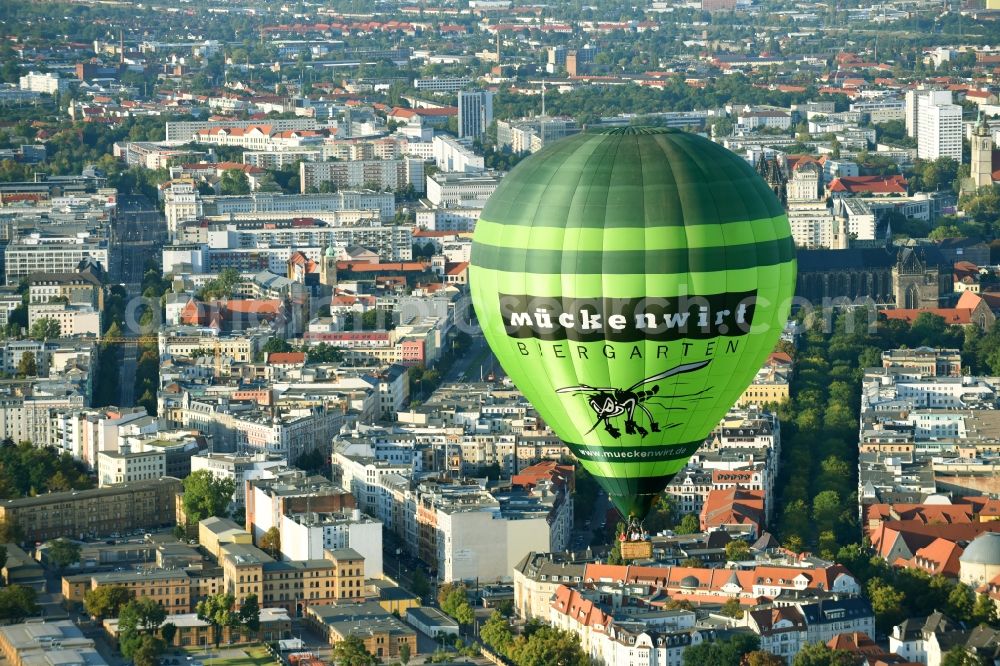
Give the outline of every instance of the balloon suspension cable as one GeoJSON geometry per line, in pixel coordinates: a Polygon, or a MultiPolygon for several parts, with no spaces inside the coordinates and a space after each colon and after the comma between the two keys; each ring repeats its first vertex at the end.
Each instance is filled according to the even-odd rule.
{"type": "Polygon", "coordinates": [[[627,541],[637,542],[642,541],[647,541],[649,538],[648,532],[644,529],[642,521],[634,515],[630,515],[627,520],[627,525],[623,535],[627,541]]]}

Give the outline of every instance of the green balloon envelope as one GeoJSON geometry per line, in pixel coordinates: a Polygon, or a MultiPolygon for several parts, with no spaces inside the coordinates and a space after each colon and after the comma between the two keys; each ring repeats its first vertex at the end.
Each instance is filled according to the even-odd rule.
{"type": "Polygon", "coordinates": [[[795,249],[786,215],[772,191],[743,159],[717,144],[691,133],[655,128],[624,128],[597,133],[583,133],[557,142],[524,160],[506,176],[487,204],[475,229],[470,271],[471,292],[477,316],[489,344],[511,379],[608,494],[622,514],[642,519],[660,493],[742,393],[775,346],[788,315],[795,282],[795,249]]]}

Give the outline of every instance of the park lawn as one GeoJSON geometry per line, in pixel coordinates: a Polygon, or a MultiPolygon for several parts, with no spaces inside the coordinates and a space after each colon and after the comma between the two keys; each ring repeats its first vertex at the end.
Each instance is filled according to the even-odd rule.
{"type": "Polygon", "coordinates": [[[212,658],[202,659],[198,660],[206,666],[272,666],[276,663],[263,645],[259,645],[246,647],[229,647],[222,645],[219,649],[239,649],[245,654],[241,657],[212,658]]]}
{"type": "Polygon", "coordinates": [[[262,645],[243,649],[245,656],[241,658],[240,657],[219,659],[211,659],[211,666],[269,666],[275,663],[273,658],[262,645]]]}

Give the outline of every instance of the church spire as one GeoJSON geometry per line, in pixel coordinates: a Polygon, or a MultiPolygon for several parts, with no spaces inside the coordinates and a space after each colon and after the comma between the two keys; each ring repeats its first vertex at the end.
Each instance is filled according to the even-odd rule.
{"type": "Polygon", "coordinates": [[[990,136],[990,132],[988,124],[986,122],[986,117],[982,110],[980,110],[978,116],[977,122],[974,128],[974,134],[981,137],[990,136]]]}

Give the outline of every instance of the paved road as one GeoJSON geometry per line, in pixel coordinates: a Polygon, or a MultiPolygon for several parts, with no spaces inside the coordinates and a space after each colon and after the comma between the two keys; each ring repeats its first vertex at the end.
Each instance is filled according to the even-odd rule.
{"type": "MultiPolygon", "coordinates": [[[[114,279],[125,287],[127,294],[126,303],[141,296],[141,282],[144,271],[149,261],[157,258],[166,236],[166,220],[145,196],[139,195],[121,196],[118,202],[118,214],[113,241],[113,249],[116,258],[112,262],[114,279]]],[[[120,389],[118,406],[126,407],[135,405],[134,383],[137,367],[137,346],[124,344],[120,372],[120,389]]],[[[126,321],[125,336],[131,338],[140,333],[126,321]]]]}
{"type": "Polygon", "coordinates": [[[479,381],[479,367],[483,366],[483,377],[489,374],[490,368],[493,362],[493,355],[489,350],[484,337],[480,334],[471,336],[472,344],[462,357],[456,360],[444,378],[444,382],[479,381]]]}

